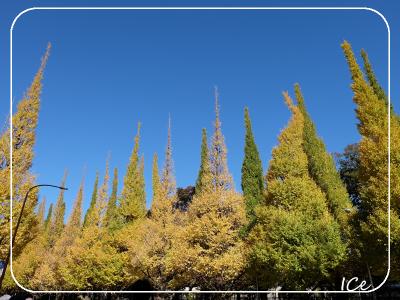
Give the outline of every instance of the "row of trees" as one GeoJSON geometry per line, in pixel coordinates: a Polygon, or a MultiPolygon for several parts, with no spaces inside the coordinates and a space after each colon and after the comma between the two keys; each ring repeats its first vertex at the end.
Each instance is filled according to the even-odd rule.
{"type": "MultiPolygon", "coordinates": [[[[285,129],[280,134],[265,176],[252,130],[249,110],[245,108],[244,121],[246,131],[241,183],[242,193],[235,191],[227,163],[227,154],[220,118],[218,92],[215,90],[215,118],[213,135],[209,144],[206,129],[202,130],[201,161],[193,197],[188,205],[180,206],[175,181],[172,153],[171,126],[169,122],[167,143],[163,169],[159,171],[157,154],[153,156],[151,208],[147,211],[145,199],[144,160],[140,153],[140,122],[134,141],[134,146],[124,178],[122,191],[118,193],[118,170],[114,169],[110,193],[110,174],[108,158],[102,182],[97,174],[89,208],[83,218],[84,179],[80,185],[71,214],[64,225],[65,204],[63,190],[45,218],[45,198],[39,205],[35,193],[29,200],[13,252],[13,272],[20,285],[37,290],[82,290],[139,289],[147,285],[147,289],[174,290],[197,287],[203,290],[256,290],[282,287],[286,289],[339,289],[342,278],[356,276],[378,284],[385,276],[387,268],[388,232],[388,167],[390,163],[391,189],[392,279],[400,276],[400,201],[400,119],[392,112],[390,119],[387,96],[376,79],[366,53],[362,52],[365,74],[361,70],[348,43],[344,42],[342,47],[350,69],[361,140],[338,158],[339,171],[321,139],[309,114],[299,85],[295,84],[295,102],[286,91],[283,96],[292,116],[285,129]],[[391,139],[390,162],[387,157],[389,120],[391,139]]],[[[35,181],[29,170],[32,162],[43,72],[49,53],[49,47],[39,70],[13,118],[13,214],[18,215],[22,198],[27,190],[35,181]]],[[[0,157],[1,221],[0,256],[6,258],[8,241],[10,163],[9,158],[9,127],[1,135],[0,157]]],[[[8,272],[3,288],[9,290],[16,287],[8,272]]],[[[66,173],[61,184],[66,185],[66,173]]]]}

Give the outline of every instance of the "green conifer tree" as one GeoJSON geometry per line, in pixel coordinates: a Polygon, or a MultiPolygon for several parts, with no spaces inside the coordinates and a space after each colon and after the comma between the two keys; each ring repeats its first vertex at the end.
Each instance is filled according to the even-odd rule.
{"type": "Polygon", "coordinates": [[[245,111],[245,118],[244,116],[246,131],[245,139],[244,158],[241,171],[242,172],[241,185],[246,205],[246,210],[249,221],[251,224],[254,220],[254,208],[257,204],[261,202],[263,198],[264,187],[264,183],[262,165],[259,154],[256,144],[254,140],[248,108],[246,106],[245,111]]]}
{"type": "Polygon", "coordinates": [[[200,162],[200,167],[197,180],[196,179],[195,194],[199,194],[203,192],[210,192],[211,190],[211,184],[210,177],[211,179],[210,161],[208,145],[207,140],[207,133],[205,128],[203,128],[202,131],[201,153],[200,162]]]}
{"type": "Polygon", "coordinates": [[[135,137],[134,146],[127,169],[124,179],[124,184],[122,189],[120,205],[120,215],[124,218],[124,222],[128,223],[140,218],[144,217],[146,211],[145,192],[144,177],[143,170],[141,167],[139,157],[139,152],[140,130],[142,124],[138,123],[137,133],[135,137]]]}
{"type": "Polygon", "coordinates": [[[83,227],[86,227],[87,223],[87,219],[88,217],[94,209],[96,202],[98,190],[98,186],[99,176],[98,172],[96,172],[96,176],[93,190],[91,198],[90,206],[89,206],[88,210],[87,210],[84,218],[83,227]]]}

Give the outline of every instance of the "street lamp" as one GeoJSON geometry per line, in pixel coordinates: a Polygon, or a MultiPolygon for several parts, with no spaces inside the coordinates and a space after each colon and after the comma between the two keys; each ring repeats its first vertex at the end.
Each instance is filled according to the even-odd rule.
{"type": "MultiPolygon", "coordinates": [[[[0,290],[4,279],[7,267],[9,262],[12,249],[13,246],[15,242],[17,231],[18,231],[21,220],[26,203],[27,200],[30,192],[34,189],[40,187],[52,187],[57,188],[63,190],[68,190],[67,188],[59,186],[46,184],[41,184],[33,186],[27,191],[27,192],[23,201],[22,206],[17,222],[12,238],[10,248],[9,248],[6,260],[4,263],[2,273],[0,279],[0,290]]],[[[11,213],[12,215],[12,210],[11,213]]]]}

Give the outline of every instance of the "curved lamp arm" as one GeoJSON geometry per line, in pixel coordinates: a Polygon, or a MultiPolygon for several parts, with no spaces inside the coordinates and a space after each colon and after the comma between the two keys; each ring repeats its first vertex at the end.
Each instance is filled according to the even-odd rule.
{"type": "MultiPolygon", "coordinates": [[[[11,241],[11,244],[7,255],[6,262],[5,260],[0,280],[0,288],[1,290],[2,283],[5,276],[6,271],[10,258],[11,252],[15,242],[17,232],[19,228],[21,221],[24,209],[30,192],[35,189],[39,187],[52,187],[57,188],[63,190],[68,190],[67,188],[59,186],[47,184],[40,184],[38,185],[32,186],[26,193],[24,198],[19,216],[17,222],[14,232],[12,232],[12,226],[11,228],[11,232],[9,233],[13,233],[11,241]]],[[[12,219],[12,214],[11,217],[12,219]]]]}

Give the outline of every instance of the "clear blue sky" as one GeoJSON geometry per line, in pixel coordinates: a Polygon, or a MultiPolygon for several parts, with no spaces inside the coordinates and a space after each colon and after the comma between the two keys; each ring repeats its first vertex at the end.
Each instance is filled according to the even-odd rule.
{"type": "MultiPolygon", "coordinates": [[[[272,148],[277,144],[277,136],[287,123],[290,115],[282,99],[281,92],[287,90],[293,95],[293,83],[300,82],[309,111],[330,152],[341,152],[347,144],[358,141],[349,72],[339,44],[345,39],[349,41],[358,55],[361,47],[367,51],[380,82],[387,90],[387,29],[381,17],[368,11],[34,11],[21,16],[14,29],[13,93],[16,104],[32,80],[48,41],[54,46],[45,73],[33,171],[37,176],[37,183],[59,184],[65,169],[69,171],[66,196],[68,214],[82,178],[82,170],[86,165],[85,198],[84,208],[88,207],[96,170],[103,176],[107,154],[111,151],[111,168],[118,167],[121,190],[123,178],[132,149],[138,120],[142,122],[141,154],[145,157],[146,192],[149,206],[151,191],[151,162],[153,153],[158,152],[162,168],[167,136],[168,113],[171,113],[173,154],[177,184],[181,187],[194,184],[199,167],[201,128],[205,127],[212,134],[214,84],[219,86],[222,124],[228,150],[228,162],[235,181],[236,189],[240,191],[240,174],[244,143],[243,108],[249,106],[255,136],[264,168],[267,168],[272,148]]],[[[7,116],[9,93],[8,64],[9,58],[8,29],[15,15],[28,5],[10,3],[1,12],[1,79],[0,92],[4,101],[0,108],[1,121],[7,116]]],[[[347,1],[345,5],[374,7],[385,14],[392,26],[393,56],[398,52],[399,21],[395,20],[396,1],[384,1],[378,6],[369,1],[347,1]]],[[[392,101],[397,111],[399,107],[399,57],[392,58],[392,101]]],[[[321,5],[317,2],[233,2],[229,5],[321,5]]],[[[40,194],[47,197],[48,203],[56,201],[57,191],[42,189],[40,194]]],[[[143,2],[102,2],[96,5],[143,5],[143,2]]],[[[54,1],[33,1],[30,6],[55,5],[54,1]]],[[[169,2],[171,6],[183,5],[178,2],[169,2]]],[[[342,4],[336,1],[330,4],[337,6],[342,4]]],[[[227,4],[214,2],[209,5],[227,4]]],[[[91,4],[80,1],[79,5],[91,4]]]]}

